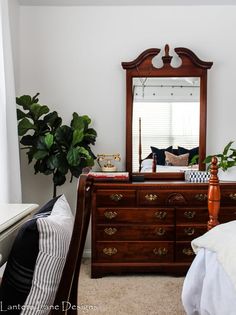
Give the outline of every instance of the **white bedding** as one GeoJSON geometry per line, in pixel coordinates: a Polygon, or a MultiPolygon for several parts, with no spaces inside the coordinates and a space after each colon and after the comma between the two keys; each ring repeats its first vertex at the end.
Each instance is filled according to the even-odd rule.
{"type": "Polygon", "coordinates": [[[197,255],[192,264],[189,270],[184,283],[182,296],[183,304],[188,315],[204,314],[213,315],[236,315],[236,221],[232,221],[217,226],[208,232],[192,241],[192,245],[193,249],[197,255]]]}
{"type": "Polygon", "coordinates": [[[186,276],[183,287],[182,294],[182,302],[187,315],[236,315],[236,291],[232,282],[222,266],[217,260],[216,253],[204,248],[200,249],[191,266],[186,276]]]}

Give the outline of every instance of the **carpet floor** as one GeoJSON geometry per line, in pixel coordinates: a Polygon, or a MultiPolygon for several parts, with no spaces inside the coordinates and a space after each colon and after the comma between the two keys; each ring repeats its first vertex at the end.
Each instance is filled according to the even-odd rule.
{"type": "Polygon", "coordinates": [[[155,275],[136,275],[108,276],[102,278],[94,279],[90,279],[90,260],[84,259],[81,268],[79,283],[79,306],[81,314],[96,315],[184,315],[185,313],[182,306],[181,299],[181,293],[184,277],[175,277],[155,275]]]}

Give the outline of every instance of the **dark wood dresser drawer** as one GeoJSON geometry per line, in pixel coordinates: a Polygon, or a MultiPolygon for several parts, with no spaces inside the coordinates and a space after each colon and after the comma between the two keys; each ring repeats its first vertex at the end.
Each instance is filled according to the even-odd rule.
{"type": "Polygon", "coordinates": [[[222,189],[221,192],[221,205],[231,205],[229,206],[235,205],[236,208],[236,187],[235,190],[230,189],[232,190],[222,189]]]}
{"type": "Polygon", "coordinates": [[[118,240],[122,241],[131,240],[138,240],[143,241],[147,240],[160,241],[170,241],[174,239],[175,234],[175,230],[174,226],[165,225],[159,226],[161,225],[97,225],[96,230],[96,238],[98,241],[109,240],[118,240]]]}
{"type": "Polygon", "coordinates": [[[127,206],[125,207],[131,206],[135,206],[136,202],[136,191],[134,190],[98,190],[96,196],[97,207],[98,206],[127,206]]]}
{"type": "Polygon", "coordinates": [[[174,224],[174,220],[175,216],[173,208],[118,208],[111,207],[107,208],[96,208],[96,223],[101,223],[105,224],[110,223],[128,223],[135,224],[133,223],[154,224],[174,224]]]}
{"type": "Polygon", "coordinates": [[[223,207],[220,209],[219,218],[219,222],[222,223],[228,222],[234,220],[236,220],[236,206],[234,207],[223,207]]]}
{"type": "Polygon", "coordinates": [[[191,240],[200,236],[207,232],[207,226],[206,224],[204,225],[184,225],[176,226],[176,240],[179,241],[191,241],[191,240]]]}
{"type": "Polygon", "coordinates": [[[182,208],[177,208],[176,211],[176,224],[196,223],[203,223],[208,221],[208,212],[207,208],[199,208],[195,207],[189,208],[186,207],[182,208]]]}
{"type": "Polygon", "coordinates": [[[108,261],[121,262],[173,262],[173,242],[120,242],[115,241],[113,242],[96,242],[96,259],[101,262],[103,261],[106,262],[108,261]]]}
{"type": "Polygon", "coordinates": [[[195,255],[191,246],[191,242],[176,242],[175,251],[175,261],[178,262],[190,262],[194,259],[195,255]]]}
{"type": "Polygon", "coordinates": [[[138,206],[151,206],[166,205],[166,200],[167,194],[165,191],[164,193],[160,191],[154,190],[142,190],[137,192],[138,196],[137,197],[138,206]]]}
{"type": "Polygon", "coordinates": [[[167,190],[163,191],[159,190],[141,190],[139,191],[138,192],[138,198],[137,198],[139,207],[140,206],[156,206],[160,205],[171,206],[185,206],[190,205],[207,206],[207,190],[191,191],[179,191],[167,190]]]}
{"type": "Polygon", "coordinates": [[[191,191],[187,191],[183,192],[183,195],[186,201],[187,205],[194,206],[192,205],[205,206],[207,207],[207,194],[208,194],[207,190],[197,190],[193,191],[195,190],[191,191]]]}

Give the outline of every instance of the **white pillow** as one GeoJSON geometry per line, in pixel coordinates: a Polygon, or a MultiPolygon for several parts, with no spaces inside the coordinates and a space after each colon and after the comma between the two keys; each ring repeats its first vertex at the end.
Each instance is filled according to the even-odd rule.
{"type": "Polygon", "coordinates": [[[39,251],[33,276],[32,286],[29,294],[22,308],[21,315],[47,315],[50,311],[50,306],[52,306],[54,302],[57,289],[58,288],[62,273],[64,267],[72,233],[74,220],[70,207],[64,195],[62,195],[55,203],[51,213],[48,217],[39,218],[37,221],[37,225],[39,233],[39,251]]]}
{"type": "Polygon", "coordinates": [[[153,159],[146,159],[142,161],[141,166],[144,167],[152,167],[153,159]]]}

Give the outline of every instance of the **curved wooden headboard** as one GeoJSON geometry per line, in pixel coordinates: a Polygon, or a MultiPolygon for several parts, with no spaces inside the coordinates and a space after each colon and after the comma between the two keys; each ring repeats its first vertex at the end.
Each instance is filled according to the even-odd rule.
{"type": "Polygon", "coordinates": [[[220,188],[218,176],[218,170],[217,163],[218,161],[216,157],[212,157],[210,172],[209,186],[208,191],[208,204],[209,220],[207,224],[209,230],[219,224],[218,218],[220,207],[220,188]]]}

